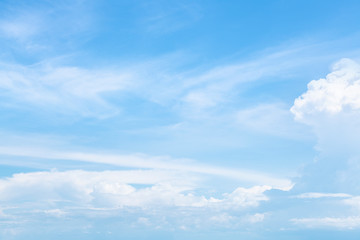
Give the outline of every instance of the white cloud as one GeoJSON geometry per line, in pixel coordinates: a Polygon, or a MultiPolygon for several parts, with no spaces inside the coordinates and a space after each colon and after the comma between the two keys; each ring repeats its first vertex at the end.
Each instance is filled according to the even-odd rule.
{"type": "Polygon", "coordinates": [[[284,73],[297,66],[304,63],[300,61],[287,61],[283,59],[292,58],[292,54],[299,51],[301,49],[292,49],[292,51],[286,51],[286,50],[268,54],[252,61],[241,62],[220,66],[214,67],[196,75],[191,76],[184,79],[184,86],[186,86],[186,90],[182,95],[182,101],[188,105],[188,107],[201,108],[205,108],[215,107],[233,102],[239,94],[241,84],[258,80],[265,77],[275,76],[281,73],[284,73]]]}
{"type": "Polygon", "coordinates": [[[55,171],[49,172],[37,172],[16,174],[11,177],[0,180],[0,202],[6,205],[21,208],[43,209],[46,214],[58,217],[66,215],[66,207],[95,208],[113,208],[136,207],[142,208],[155,207],[193,207],[197,208],[201,207],[221,209],[233,209],[258,206],[260,202],[268,200],[264,193],[272,187],[264,186],[255,186],[251,188],[237,188],[233,192],[224,194],[222,198],[206,197],[201,195],[197,195],[190,192],[196,190],[195,184],[189,177],[177,172],[161,171],[117,171],[89,172],[80,170],[72,171],[59,172],[55,171]],[[141,186],[135,184],[146,184],[141,186]]]}
{"type": "Polygon", "coordinates": [[[293,183],[289,179],[276,177],[271,176],[267,174],[248,170],[238,169],[232,169],[198,164],[188,159],[174,159],[167,157],[153,157],[140,154],[126,155],[118,155],[75,152],[55,151],[46,149],[7,147],[0,147],[0,154],[11,156],[38,158],[52,160],[69,160],[87,162],[106,164],[125,167],[148,169],[167,170],[181,171],[184,172],[220,176],[241,181],[248,184],[267,185],[273,187],[271,188],[287,191],[293,187],[293,183]]]}
{"type": "Polygon", "coordinates": [[[349,59],[342,59],[333,66],[331,73],[326,76],[326,78],[312,81],[308,84],[308,90],[298,98],[295,100],[294,105],[291,110],[297,120],[306,122],[311,121],[311,117],[320,113],[333,115],[343,111],[356,111],[360,109],[360,65],[357,63],[349,59]]]}
{"type": "Polygon", "coordinates": [[[251,224],[252,225],[258,223],[263,222],[267,214],[263,213],[259,213],[240,215],[242,216],[236,215],[232,215],[230,214],[234,214],[233,210],[232,212],[226,212],[215,215],[213,215],[209,220],[214,223],[214,227],[219,227],[217,226],[222,225],[226,227],[231,228],[237,229],[243,225],[247,225],[251,224]]]}
{"type": "Polygon", "coordinates": [[[295,119],[310,126],[317,137],[317,143],[315,147],[320,153],[314,162],[305,169],[304,177],[300,180],[310,188],[306,191],[348,192],[356,196],[359,192],[360,188],[358,187],[359,177],[358,170],[360,166],[360,149],[358,145],[360,138],[360,65],[349,59],[342,59],[333,66],[332,72],[322,79],[311,81],[308,85],[308,90],[298,98],[295,101],[291,111],[294,115],[295,119]]]}
{"type": "Polygon", "coordinates": [[[323,218],[297,218],[291,219],[292,222],[296,224],[304,226],[308,228],[331,228],[348,229],[352,229],[359,228],[360,226],[360,217],[358,216],[350,216],[352,217],[338,218],[327,217],[323,218]]]}
{"type": "Polygon", "coordinates": [[[258,206],[259,202],[268,200],[268,199],[263,193],[268,190],[272,190],[272,187],[264,185],[265,186],[256,186],[251,188],[245,189],[247,188],[238,188],[231,193],[229,194],[225,194],[226,198],[230,201],[225,202],[230,206],[238,204],[242,206],[258,206]]]}
{"type": "MultiPolygon", "coordinates": [[[[316,149],[321,153],[314,162],[305,168],[303,176],[300,180],[302,186],[308,191],[317,191],[315,192],[308,192],[294,197],[304,199],[336,198],[332,205],[334,213],[338,215],[339,211],[344,212],[338,203],[349,205],[358,210],[359,204],[358,197],[352,197],[358,195],[359,191],[358,183],[359,179],[358,175],[360,151],[358,146],[360,133],[359,123],[360,111],[360,65],[354,61],[347,59],[342,59],[335,64],[329,74],[324,78],[318,80],[314,80],[309,83],[307,91],[295,100],[291,111],[294,115],[296,120],[311,126],[317,138],[317,142],[316,149]],[[319,191],[328,191],[328,193],[318,192],[319,191]]],[[[347,214],[336,217],[332,216],[309,218],[294,218],[290,220],[294,223],[309,228],[327,228],[350,229],[360,228],[360,217],[353,213],[352,216],[347,214]]],[[[325,211],[329,212],[330,208],[325,211]]]]}
{"type": "Polygon", "coordinates": [[[264,221],[265,217],[265,214],[261,213],[257,213],[248,217],[248,221],[251,223],[255,223],[264,221]]]}
{"type": "Polygon", "coordinates": [[[114,92],[128,88],[131,76],[126,73],[103,69],[97,70],[92,70],[75,67],[55,67],[50,64],[45,63],[31,66],[11,65],[4,64],[0,65],[0,88],[2,91],[1,95],[12,101],[28,104],[39,106],[48,109],[65,113],[77,113],[75,114],[102,116],[116,113],[120,109],[108,103],[103,97],[103,94],[114,92]]]}
{"type": "MultiPolygon", "coordinates": [[[[170,104],[186,116],[192,115],[192,110],[199,110],[216,107],[224,103],[232,102],[234,92],[239,84],[259,79],[263,75],[270,75],[283,70],[279,65],[275,65],[272,61],[279,61],[278,56],[274,54],[248,63],[231,64],[200,71],[178,71],[179,65],[172,65],[168,62],[178,62],[179,56],[167,56],[121,68],[96,69],[88,69],[73,65],[56,64],[50,60],[29,66],[3,63],[0,66],[0,87],[3,97],[7,98],[7,102],[21,106],[25,103],[64,113],[69,112],[87,116],[102,116],[111,115],[120,110],[121,104],[116,106],[103,96],[110,93],[126,92],[163,105],[170,104]],[[262,68],[261,74],[257,68],[262,68]]],[[[196,115],[202,115],[195,111],[196,115]]]]}
{"type": "MultiPolygon", "coordinates": [[[[41,106],[50,111],[77,113],[81,116],[97,116],[104,117],[118,112],[121,108],[121,103],[115,102],[103,96],[110,93],[126,92],[138,98],[144,99],[169,107],[169,111],[177,111],[184,117],[203,117],[209,109],[221,109],[225,106],[232,106],[239,98],[242,84],[268,77],[286,74],[290,70],[308,63],[309,61],[294,59],[303,48],[295,48],[293,49],[264,54],[254,60],[198,68],[184,68],[183,64],[187,64],[190,57],[179,54],[167,55],[150,60],[124,64],[115,63],[113,68],[85,68],[75,65],[57,64],[45,58],[42,62],[29,66],[18,64],[0,64],[0,88],[9,105],[22,106],[24,102],[37,106],[41,106]],[[289,57],[293,61],[288,61],[289,57]]],[[[65,61],[73,60],[68,57],[65,61]]]]}
{"type": "Polygon", "coordinates": [[[307,199],[318,198],[348,198],[352,197],[352,195],[344,193],[324,193],[312,192],[308,192],[310,193],[305,193],[295,196],[295,198],[307,199]]]}

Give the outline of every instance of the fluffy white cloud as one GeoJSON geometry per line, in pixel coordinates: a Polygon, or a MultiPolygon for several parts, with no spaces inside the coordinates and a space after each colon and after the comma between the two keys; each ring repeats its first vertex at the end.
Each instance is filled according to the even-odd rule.
{"type": "Polygon", "coordinates": [[[138,207],[142,208],[153,207],[207,207],[221,209],[232,209],[258,206],[259,202],[269,200],[264,194],[264,192],[273,188],[266,186],[257,186],[250,188],[237,188],[233,192],[223,194],[223,198],[208,197],[192,193],[196,190],[195,183],[190,178],[174,172],[148,170],[144,171],[116,171],[90,172],[79,170],[75,171],[58,172],[56,171],[50,172],[37,172],[16,174],[9,178],[0,180],[0,200],[3,204],[21,207],[25,206],[34,208],[57,209],[46,213],[58,215],[64,214],[60,209],[64,204],[69,206],[99,208],[103,207],[110,208],[138,207]],[[142,187],[137,184],[146,184],[142,187]]]}
{"type": "Polygon", "coordinates": [[[360,65],[357,63],[349,59],[342,59],[334,65],[331,73],[326,76],[326,78],[312,81],[308,84],[308,90],[298,98],[295,100],[294,105],[291,110],[297,120],[307,122],[311,116],[320,113],[335,114],[348,109],[353,110],[360,110],[360,65]]]}
{"type": "Polygon", "coordinates": [[[358,145],[360,138],[360,65],[354,61],[347,59],[342,59],[333,66],[332,72],[322,79],[311,81],[308,85],[308,90],[298,98],[295,101],[291,111],[294,115],[295,119],[308,125],[311,127],[317,138],[316,150],[320,152],[313,164],[309,165],[305,170],[304,176],[301,180],[310,188],[306,191],[313,192],[325,191],[328,192],[343,192],[358,195],[360,190],[358,186],[359,177],[358,170],[360,167],[360,149],[358,145]]]}
{"type": "Polygon", "coordinates": [[[272,190],[272,187],[264,185],[265,186],[257,186],[250,188],[242,188],[240,187],[236,189],[231,193],[229,194],[225,194],[225,199],[221,201],[224,202],[222,203],[229,207],[240,205],[238,206],[258,206],[259,202],[268,200],[268,196],[267,198],[263,193],[268,190],[272,190]]]}
{"type": "Polygon", "coordinates": [[[321,206],[312,213],[318,212],[317,217],[303,218],[293,218],[291,222],[309,228],[328,228],[351,229],[360,228],[360,216],[356,213],[346,214],[349,209],[344,208],[344,204],[357,209],[359,205],[358,197],[360,189],[358,185],[359,180],[360,152],[358,144],[360,139],[360,65],[349,59],[342,59],[334,65],[331,72],[325,78],[311,81],[306,92],[296,99],[291,110],[297,120],[311,126],[317,138],[316,148],[320,153],[311,164],[305,168],[299,185],[308,192],[295,196],[297,198],[309,200],[314,199],[322,205],[331,204],[325,209],[326,215],[321,210],[321,206]],[[319,198],[334,198],[325,201],[319,198]]]}
{"type": "Polygon", "coordinates": [[[131,228],[170,229],[176,229],[189,230],[193,229],[216,228],[237,229],[241,227],[257,224],[265,219],[265,214],[258,213],[260,203],[270,200],[265,193],[273,188],[266,186],[255,186],[247,188],[240,187],[227,193],[222,193],[204,190],[199,183],[189,175],[183,175],[179,172],[171,171],[140,170],[136,171],[127,170],[117,171],[92,172],[79,170],[60,172],[56,171],[15,174],[11,177],[0,179],[0,207],[0,222],[6,222],[8,228],[15,227],[26,228],[33,225],[37,226],[39,222],[47,221],[61,225],[68,229],[72,229],[72,224],[79,226],[86,226],[90,224],[100,225],[115,222],[131,228]]]}

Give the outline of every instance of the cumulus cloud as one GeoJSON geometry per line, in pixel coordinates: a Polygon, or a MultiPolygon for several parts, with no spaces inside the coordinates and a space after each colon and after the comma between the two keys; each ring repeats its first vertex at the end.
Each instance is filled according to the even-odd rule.
{"type": "Polygon", "coordinates": [[[311,81],[308,85],[308,90],[294,101],[294,105],[291,110],[297,120],[306,122],[312,119],[311,117],[320,113],[332,115],[345,111],[358,111],[360,108],[360,65],[354,61],[347,59],[342,59],[333,66],[331,73],[326,76],[326,78],[311,81]]]}
{"type": "Polygon", "coordinates": [[[311,81],[308,85],[308,90],[294,101],[291,111],[297,120],[310,126],[317,137],[316,149],[320,154],[316,157],[316,161],[308,166],[304,171],[304,176],[301,180],[308,187],[311,187],[305,191],[312,191],[343,192],[347,193],[358,194],[360,190],[358,186],[359,177],[357,172],[360,167],[360,149],[358,145],[360,137],[360,65],[354,61],[349,59],[343,59],[334,64],[331,72],[325,78],[311,81]]]}
{"type": "Polygon", "coordinates": [[[4,206],[0,212],[0,221],[9,227],[29,227],[45,220],[72,230],[72,223],[79,227],[90,224],[119,223],[123,226],[134,228],[167,229],[178,229],[189,230],[193,229],[216,228],[236,229],[240,227],[258,224],[264,220],[266,214],[258,213],[261,203],[268,201],[267,191],[273,189],[268,186],[239,187],[232,191],[224,192],[205,191],[192,176],[170,171],[141,170],[137,171],[126,170],[94,172],[79,170],[60,172],[56,171],[15,174],[11,177],[0,179],[0,206],[4,206]]]}
{"type": "Polygon", "coordinates": [[[272,188],[272,187],[264,185],[265,186],[257,186],[250,188],[242,188],[240,187],[236,189],[231,193],[229,194],[225,194],[226,199],[225,203],[229,206],[233,206],[239,204],[241,205],[239,206],[258,206],[259,202],[268,200],[268,197],[263,194],[265,191],[273,189],[272,188]]]}
{"type": "Polygon", "coordinates": [[[296,185],[296,190],[307,191],[294,197],[307,200],[316,199],[323,204],[333,202],[333,214],[324,216],[320,209],[321,217],[301,218],[296,218],[292,219],[293,223],[310,228],[328,228],[351,229],[360,227],[360,216],[351,214],[338,215],[341,208],[345,213],[344,204],[353,208],[358,209],[358,196],[360,191],[359,185],[360,151],[358,144],[360,139],[360,65],[355,61],[348,59],[342,59],[334,64],[330,73],[324,78],[318,80],[314,80],[309,83],[307,91],[295,100],[291,110],[294,115],[295,119],[311,127],[317,138],[316,149],[319,153],[315,158],[313,162],[309,163],[304,169],[301,177],[296,185]],[[337,198],[325,202],[320,198],[337,198]]]}
{"type": "Polygon", "coordinates": [[[11,177],[0,180],[0,203],[10,206],[15,206],[18,208],[44,209],[46,214],[57,216],[62,216],[66,213],[64,206],[87,208],[117,208],[136,207],[140,208],[167,207],[184,207],[225,209],[234,209],[258,206],[260,202],[269,200],[264,193],[272,188],[268,186],[256,186],[249,188],[243,188],[239,187],[230,193],[224,193],[221,198],[210,196],[198,195],[193,193],[196,189],[195,182],[190,180],[190,178],[174,172],[149,170],[144,171],[115,171],[93,172],[78,170],[73,171],[57,172],[58,171],[46,172],[37,172],[16,174],[11,177]]]}

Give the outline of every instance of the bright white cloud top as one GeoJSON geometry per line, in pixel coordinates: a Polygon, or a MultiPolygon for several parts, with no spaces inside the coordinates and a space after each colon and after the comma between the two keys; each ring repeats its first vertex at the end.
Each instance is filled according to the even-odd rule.
{"type": "Polygon", "coordinates": [[[331,73],[327,75],[325,79],[313,80],[308,85],[308,91],[295,100],[294,106],[291,108],[291,112],[294,114],[296,119],[301,121],[305,121],[313,115],[320,113],[335,115],[343,111],[351,113],[360,109],[360,65],[354,61],[347,59],[342,59],[333,66],[331,73]]]}

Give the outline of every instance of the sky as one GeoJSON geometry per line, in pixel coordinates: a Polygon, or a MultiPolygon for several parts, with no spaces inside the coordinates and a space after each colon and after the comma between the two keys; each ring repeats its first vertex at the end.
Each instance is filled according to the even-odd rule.
{"type": "Polygon", "coordinates": [[[244,239],[248,240],[275,239],[358,239],[360,232],[360,32],[360,2],[348,0],[338,1],[271,0],[235,1],[197,0],[101,1],[97,0],[27,1],[0,0],[0,240],[80,239],[130,239],[135,240],[170,239],[209,240],[244,239]]]}

